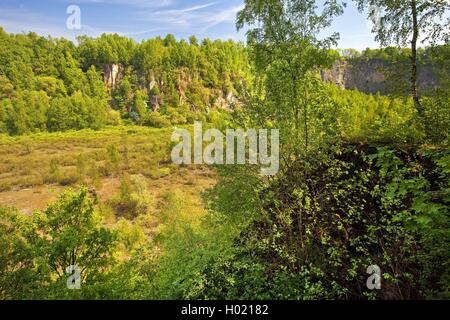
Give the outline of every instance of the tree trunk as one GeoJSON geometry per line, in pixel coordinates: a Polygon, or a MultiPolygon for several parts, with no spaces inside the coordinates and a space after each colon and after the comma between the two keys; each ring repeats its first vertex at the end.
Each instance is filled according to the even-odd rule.
{"type": "Polygon", "coordinates": [[[420,98],[418,93],[417,82],[417,45],[419,34],[418,24],[417,9],[417,5],[416,0],[411,0],[411,4],[413,24],[413,35],[411,43],[411,51],[412,49],[411,58],[411,89],[416,110],[421,114],[422,110],[420,102],[420,98]]]}

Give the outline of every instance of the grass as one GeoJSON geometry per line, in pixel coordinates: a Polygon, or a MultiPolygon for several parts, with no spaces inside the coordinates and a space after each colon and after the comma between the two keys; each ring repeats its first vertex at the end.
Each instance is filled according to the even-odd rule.
{"type": "Polygon", "coordinates": [[[14,190],[48,184],[73,185],[77,183],[90,182],[89,178],[98,175],[102,177],[109,177],[121,170],[129,171],[131,173],[142,173],[149,176],[153,174],[157,176],[160,168],[164,168],[169,162],[168,151],[171,129],[156,129],[132,127],[112,127],[101,131],[86,130],[75,132],[48,134],[39,134],[21,137],[0,136],[0,191],[14,190]]]}
{"type": "MultiPolygon", "coordinates": [[[[213,183],[214,175],[208,168],[200,166],[185,167],[173,165],[170,159],[171,128],[160,129],[141,127],[128,126],[124,127],[109,127],[99,131],[85,130],[61,133],[42,133],[18,137],[0,136],[0,205],[14,206],[29,214],[33,210],[45,208],[48,202],[55,200],[61,190],[68,187],[75,188],[84,185],[95,191],[101,201],[107,204],[116,199],[115,205],[111,205],[117,217],[136,217],[133,212],[117,212],[124,208],[128,211],[138,204],[126,203],[117,200],[124,177],[130,177],[134,180],[138,179],[148,187],[148,192],[155,198],[153,206],[157,209],[161,197],[166,193],[178,190],[183,193],[197,193],[213,183]]],[[[115,223],[110,215],[109,222],[115,223]]],[[[135,195],[135,201],[140,195],[135,195]]]]}

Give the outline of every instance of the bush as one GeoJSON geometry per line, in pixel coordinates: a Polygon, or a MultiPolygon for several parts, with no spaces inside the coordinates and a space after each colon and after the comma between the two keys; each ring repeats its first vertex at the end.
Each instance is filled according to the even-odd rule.
{"type": "Polygon", "coordinates": [[[87,189],[83,188],[77,193],[69,191],[63,192],[59,199],[42,212],[37,211],[31,216],[26,216],[14,211],[0,209],[0,239],[5,237],[9,239],[1,239],[0,244],[2,248],[0,255],[0,273],[6,277],[0,277],[0,297],[4,299],[62,299],[82,295],[85,290],[92,286],[102,277],[102,273],[113,265],[112,252],[116,243],[116,237],[115,233],[101,227],[99,218],[94,210],[93,201],[89,198],[87,189]],[[66,268],[72,265],[78,265],[82,271],[82,290],[75,292],[66,288],[66,268]],[[6,256],[1,255],[6,252],[6,256]]]}
{"type": "Polygon", "coordinates": [[[152,127],[159,128],[167,127],[171,125],[170,120],[156,111],[149,113],[145,120],[143,122],[144,125],[152,127]]]}
{"type": "Polygon", "coordinates": [[[115,209],[118,215],[131,219],[133,219],[141,215],[148,214],[150,209],[153,207],[154,199],[148,190],[148,184],[146,180],[143,176],[131,176],[127,174],[124,174],[121,179],[120,190],[119,195],[109,201],[115,209]]]}
{"type": "Polygon", "coordinates": [[[129,221],[124,219],[120,219],[117,223],[115,227],[117,231],[118,237],[119,242],[123,244],[127,252],[131,252],[133,250],[137,248],[144,243],[145,243],[146,237],[142,229],[138,226],[129,221]]]}
{"type": "Polygon", "coordinates": [[[122,124],[122,121],[121,116],[119,111],[111,109],[109,109],[107,110],[106,121],[106,125],[118,126],[122,124]]]}
{"type": "Polygon", "coordinates": [[[78,92],[69,97],[56,98],[51,101],[47,114],[47,127],[50,132],[61,131],[65,131],[73,129],[78,130],[88,128],[95,129],[99,129],[105,125],[107,121],[107,108],[106,101],[89,97],[78,92]]]}
{"type": "MultiPolygon", "coordinates": [[[[391,299],[447,298],[450,286],[450,255],[448,249],[450,225],[448,190],[449,186],[450,150],[432,151],[405,151],[371,147],[367,145],[335,146],[315,152],[307,158],[294,161],[286,172],[280,175],[259,193],[260,204],[263,208],[262,216],[252,219],[251,225],[243,230],[235,240],[235,251],[232,256],[208,264],[189,291],[189,298],[238,299],[260,298],[265,299],[321,299],[325,298],[358,299],[372,298],[391,299]],[[367,268],[372,265],[378,265],[382,271],[382,290],[372,291],[366,288],[367,268]]],[[[239,202],[238,193],[222,194],[231,202],[239,202]]]]}
{"type": "Polygon", "coordinates": [[[422,99],[422,106],[424,110],[421,121],[425,130],[426,138],[429,142],[438,144],[448,142],[450,131],[450,95],[441,93],[435,96],[422,99]]]}

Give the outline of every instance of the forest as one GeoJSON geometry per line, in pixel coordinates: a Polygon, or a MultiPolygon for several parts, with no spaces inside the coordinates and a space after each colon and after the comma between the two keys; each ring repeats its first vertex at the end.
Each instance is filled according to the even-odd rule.
{"type": "Polygon", "coordinates": [[[98,37],[79,36],[76,43],[62,38],[43,37],[35,33],[13,34],[0,29],[0,271],[0,299],[89,299],[178,299],[374,300],[450,299],[450,20],[446,20],[450,7],[445,1],[423,1],[353,0],[363,13],[374,3],[384,8],[381,22],[372,28],[381,49],[336,49],[338,35],[320,36],[346,8],[340,1],[327,1],[321,8],[316,1],[246,0],[236,19],[236,28],[246,30],[246,42],[190,38],[178,40],[171,34],[138,42],[125,36],[105,33],[98,37]],[[274,176],[260,176],[260,168],[249,163],[241,165],[175,165],[170,158],[172,128],[180,127],[192,130],[194,122],[201,121],[205,129],[280,129],[280,171],[274,176]],[[354,77],[355,87],[350,89],[322,76],[343,63],[351,71],[372,64],[380,75],[383,91],[358,89],[367,86],[367,80],[354,77]],[[68,266],[80,266],[80,290],[68,290],[68,266]],[[367,283],[370,265],[380,268],[380,289],[372,290],[367,283]]]}
{"type": "Polygon", "coordinates": [[[1,64],[0,93],[1,101],[0,132],[15,135],[38,132],[77,130],[86,128],[99,129],[107,125],[132,124],[160,127],[176,124],[191,123],[195,120],[203,120],[208,110],[216,105],[222,107],[227,101],[231,103],[238,91],[250,81],[250,68],[245,48],[242,44],[226,41],[204,39],[201,44],[193,35],[189,41],[177,41],[172,34],[163,38],[150,39],[139,44],[128,38],[116,35],[104,34],[99,38],[78,37],[78,46],[68,40],[45,38],[32,33],[25,35],[10,35],[0,29],[1,49],[0,56],[1,64]],[[114,67],[121,68],[110,80],[106,82],[105,69],[114,67]]]}

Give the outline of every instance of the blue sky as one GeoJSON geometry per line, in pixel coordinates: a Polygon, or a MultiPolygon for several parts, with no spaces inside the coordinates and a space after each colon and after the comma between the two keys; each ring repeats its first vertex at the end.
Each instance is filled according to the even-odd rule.
{"type": "MultiPolygon", "coordinates": [[[[235,26],[235,15],[243,6],[243,0],[75,0],[0,0],[0,24],[7,32],[16,33],[34,31],[41,35],[62,36],[73,40],[78,35],[83,34],[97,36],[104,32],[111,33],[117,33],[134,38],[138,41],[160,35],[173,34],[178,38],[187,38],[194,33],[199,38],[208,37],[214,39],[219,38],[224,39],[245,40],[244,32],[237,32],[235,26]],[[82,30],[69,30],[66,26],[66,21],[69,16],[66,12],[67,7],[73,4],[78,5],[81,10],[82,30]]],[[[339,48],[353,48],[361,50],[370,47],[377,47],[370,32],[371,27],[365,16],[357,11],[351,0],[347,0],[348,4],[345,14],[334,21],[333,25],[327,32],[339,32],[341,37],[339,48]]]]}

